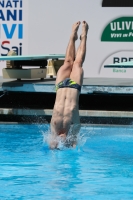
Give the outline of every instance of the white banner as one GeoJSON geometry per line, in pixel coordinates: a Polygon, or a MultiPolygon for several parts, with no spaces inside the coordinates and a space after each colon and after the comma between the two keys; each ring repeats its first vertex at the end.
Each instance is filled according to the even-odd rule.
{"type": "MultiPolygon", "coordinates": [[[[10,50],[16,51],[17,55],[28,54],[28,1],[26,0],[0,0],[0,56],[6,56],[10,50]]],[[[5,61],[1,61],[0,64],[0,75],[2,75],[2,67],[3,69],[6,65],[6,63],[5,61]]]]}
{"type": "MultiPolygon", "coordinates": [[[[19,54],[37,55],[42,54],[65,54],[71,31],[72,24],[77,21],[81,21],[85,20],[89,23],[89,28],[87,40],[87,49],[85,61],[83,65],[85,77],[106,77],[129,78],[133,77],[133,69],[130,65],[130,68],[117,69],[107,67],[107,65],[119,62],[132,61],[133,55],[133,6],[131,0],[120,1],[112,0],[62,0],[8,0],[0,0],[0,42],[0,54],[6,55],[11,48],[19,54]],[[27,8],[29,3],[29,9],[27,8]]],[[[78,35],[80,36],[82,30],[80,25],[78,35]]],[[[78,47],[80,40],[76,41],[76,47],[78,47]]]]}

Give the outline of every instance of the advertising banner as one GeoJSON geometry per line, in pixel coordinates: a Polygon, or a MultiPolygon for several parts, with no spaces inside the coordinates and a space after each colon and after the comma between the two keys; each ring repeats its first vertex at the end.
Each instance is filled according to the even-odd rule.
{"type": "MultiPolygon", "coordinates": [[[[86,0],[79,1],[75,0],[38,0],[0,0],[0,55],[6,55],[11,48],[16,51],[18,55],[25,54],[31,55],[50,54],[65,54],[69,39],[73,22],[86,20],[89,25],[89,29],[87,39],[87,49],[85,61],[83,65],[85,77],[98,77],[133,78],[133,69],[132,65],[125,67],[121,67],[112,66],[112,68],[108,65],[128,61],[133,61],[133,0],[86,0]]],[[[81,25],[78,32],[79,37],[83,29],[81,25]]],[[[80,41],[79,38],[76,42],[76,49],[79,45],[80,41]]],[[[1,65],[3,66],[3,61],[1,65]]]]}
{"type": "Polygon", "coordinates": [[[133,61],[133,50],[128,50],[133,43],[133,17],[119,17],[109,22],[104,29],[101,36],[101,42],[110,42],[109,45],[111,47],[110,43],[114,43],[116,51],[113,52],[113,51],[104,59],[102,64],[99,70],[99,74],[103,75],[104,76],[108,76],[108,74],[112,75],[112,77],[128,77],[132,78],[133,67],[132,65],[128,66],[122,65],[124,66],[114,66],[112,65],[112,67],[108,64],[114,64],[120,63],[133,61]],[[121,50],[121,43],[123,44],[123,48],[121,50]]]}
{"type": "MultiPolygon", "coordinates": [[[[11,50],[15,51],[17,55],[28,54],[28,1],[24,0],[0,0],[0,56],[6,56],[10,50],[11,50]]],[[[4,68],[6,66],[6,62],[5,61],[1,61],[0,64],[0,69],[4,68]]],[[[1,76],[1,72],[0,74],[1,76]]]]}

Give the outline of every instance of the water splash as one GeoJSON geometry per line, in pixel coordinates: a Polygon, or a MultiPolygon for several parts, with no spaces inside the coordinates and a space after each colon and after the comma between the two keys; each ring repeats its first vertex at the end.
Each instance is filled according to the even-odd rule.
{"type": "Polygon", "coordinates": [[[41,132],[43,136],[43,142],[44,146],[50,149],[51,143],[52,140],[53,145],[56,144],[56,149],[61,150],[74,149],[78,149],[76,150],[80,151],[86,142],[88,138],[88,135],[85,129],[86,128],[81,128],[79,132],[75,135],[72,134],[72,126],[71,126],[68,134],[65,140],[60,137],[61,136],[56,136],[51,133],[50,127],[50,126],[46,128],[48,129],[43,130],[42,128],[41,132]],[[74,143],[77,145],[72,145],[74,143]]]}

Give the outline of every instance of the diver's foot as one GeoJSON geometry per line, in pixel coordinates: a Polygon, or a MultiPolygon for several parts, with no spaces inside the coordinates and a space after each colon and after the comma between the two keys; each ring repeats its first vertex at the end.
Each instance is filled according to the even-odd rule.
{"type": "Polygon", "coordinates": [[[85,37],[86,39],[87,37],[87,35],[89,27],[86,21],[83,21],[82,24],[82,33],[80,37],[80,40],[85,37]]]}
{"type": "Polygon", "coordinates": [[[78,39],[78,35],[77,32],[79,28],[80,24],[80,21],[76,22],[78,23],[73,24],[72,28],[72,32],[71,37],[72,39],[77,40],[78,39]]]}

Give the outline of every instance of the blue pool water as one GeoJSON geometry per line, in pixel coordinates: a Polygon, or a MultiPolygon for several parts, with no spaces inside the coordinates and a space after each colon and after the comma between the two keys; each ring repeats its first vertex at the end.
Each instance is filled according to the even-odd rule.
{"type": "Polygon", "coordinates": [[[0,125],[0,200],[42,200],[46,199],[55,200],[79,200],[83,199],[98,200],[133,200],[133,127],[82,127],[80,134],[78,147],[76,149],[50,150],[49,149],[45,140],[48,128],[49,125],[0,125]]]}

